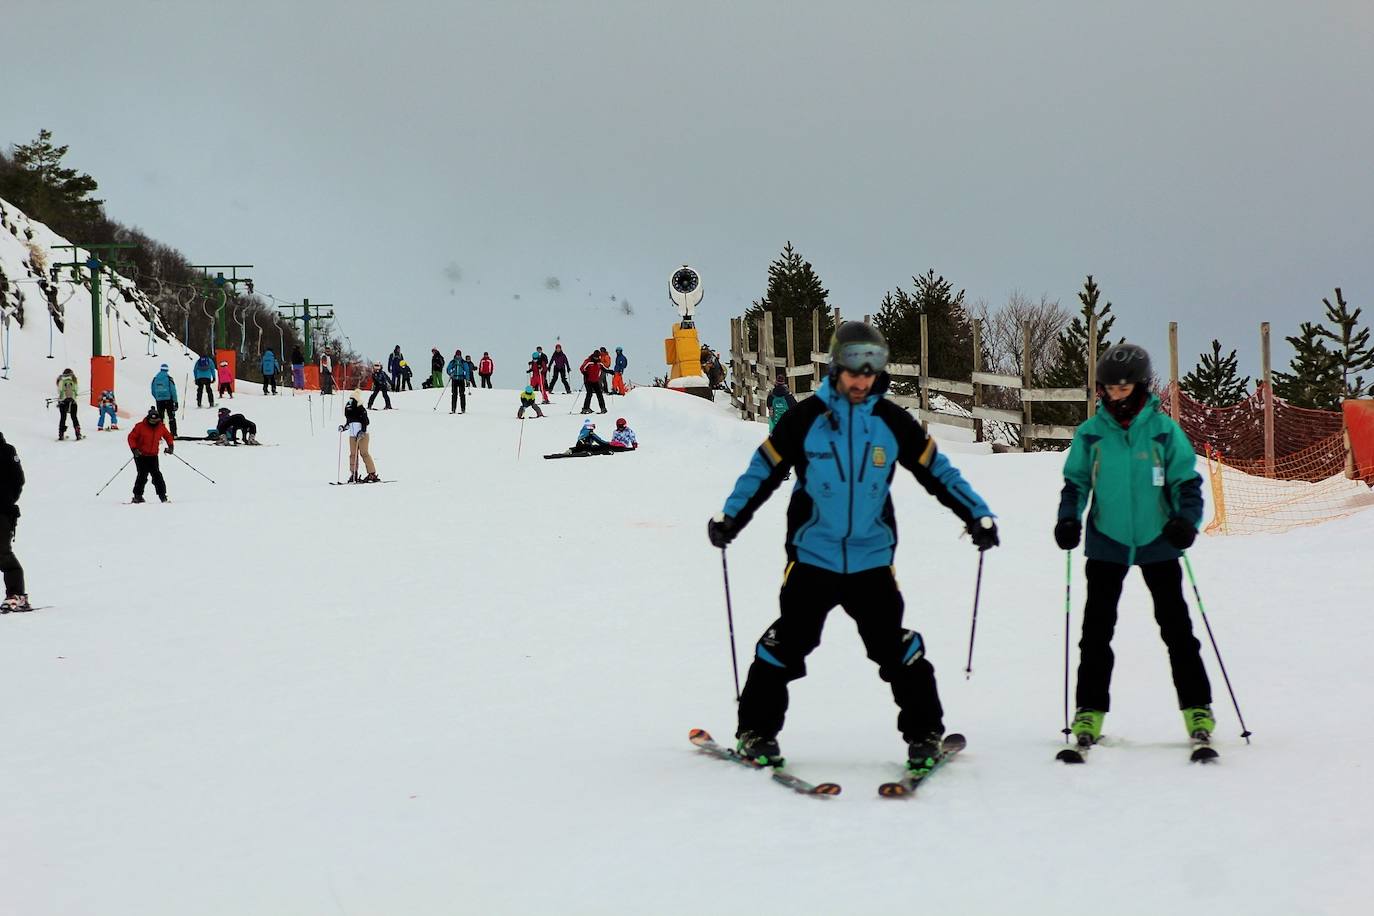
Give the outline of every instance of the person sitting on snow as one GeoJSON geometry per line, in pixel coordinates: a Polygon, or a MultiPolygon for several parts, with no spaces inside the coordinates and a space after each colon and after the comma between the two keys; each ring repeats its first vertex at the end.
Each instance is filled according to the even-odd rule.
{"type": "Polygon", "coordinates": [[[228,407],[220,407],[218,414],[218,423],[215,431],[220,445],[237,444],[237,433],[242,432],[244,436],[244,442],[248,445],[259,445],[256,436],[256,424],[248,420],[241,414],[231,414],[228,407]]]}
{"type": "Polygon", "coordinates": [[[610,443],[611,449],[637,450],[638,444],[634,431],[629,427],[625,418],[617,418],[616,423],[616,428],[610,443]]]}
{"type": "Polygon", "coordinates": [[[610,451],[610,444],[595,434],[595,423],[589,418],[584,421],[576,441],[570,450],[574,452],[589,452],[604,453],[610,451]]]}

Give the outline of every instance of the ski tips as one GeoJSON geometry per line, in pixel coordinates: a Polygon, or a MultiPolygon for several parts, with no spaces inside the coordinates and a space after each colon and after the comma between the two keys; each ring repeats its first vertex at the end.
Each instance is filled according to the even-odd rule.
{"type": "Polygon", "coordinates": [[[714,741],[709,732],[700,728],[692,728],[689,732],[689,739],[691,743],[698,745],[704,743],[714,741]]]}

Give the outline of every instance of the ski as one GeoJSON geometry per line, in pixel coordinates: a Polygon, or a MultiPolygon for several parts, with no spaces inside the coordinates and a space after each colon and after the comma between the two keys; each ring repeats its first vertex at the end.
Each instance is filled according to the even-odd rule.
{"type": "Polygon", "coordinates": [[[597,451],[573,451],[569,450],[564,452],[549,454],[542,456],[546,459],[579,458],[596,456],[613,455],[620,452],[631,451],[630,449],[613,449],[615,450],[597,451]]]}
{"type": "Polygon", "coordinates": [[[954,733],[945,736],[942,742],[941,751],[933,766],[928,770],[919,773],[908,771],[908,775],[899,781],[883,783],[878,788],[879,797],[892,798],[909,796],[937,770],[966,747],[966,738],[962,734],[954,733]]]}
{"type": "Polygon", "coordinates": [[[1086,762],[1087,753],[1091,745],[1079,746],[1067,747],[1059,751],[1056,755],[1056,760],[1061,761],[1067,764],[1081,764],[1086,762]]]}
{"type": "Polygon", "coordinates": [[[51,605],[42,605],[40,606],[32,606],[19,610],[13,610],[6,608],[0,608],[0,614],[6,614],[17,613],[15,614],[30,613],[36,611],[49,609],[55,606],[51,605]]]}
{"type": "Polygon", "coordinates": [[[380,483],[389,483],[398,482],[395,480],[379,480],[368,482],[361,481],[353,482],[346,481],[332,482],[326,482],[332,486],[341,486],[364,485],[367,483],[375,484],[380,483]]]}
{"type": "Polygon", "coordinates": [[[841,788],[838,784],[827,782],[813,784],[784,771],[782,767],[768,767],[758,764],[734,751],[715,742],[710,733],[703,729],[695,728],[689,732],[689,739],[693,745],[706,754],[753,769],[771,769],[770,777],[773,781],[803,795],[826,797],[840,794],[841,788]]]}

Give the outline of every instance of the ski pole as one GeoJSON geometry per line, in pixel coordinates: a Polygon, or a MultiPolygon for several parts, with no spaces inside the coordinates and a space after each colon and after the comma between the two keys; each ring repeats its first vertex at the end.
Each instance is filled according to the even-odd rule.
{"type": "Polygon", "coordinates": [[[113,476],[99,489],[95,495],[98,496],[102,493],[104,489],[108,487],[121,472],[133,461],[132,455],[129,460],[124,463],[114,476],[113,476]]]}
{"type": "Polygon", "coordinates": [[[971,668],[976,630],[976,623],[981,587],[981,581],[985,552],[980,550],[976,581],[972,617],[969,652],[965,670],[966,680],[971,678],[972,669],[971,668]]]}
{"type": "Polygon", "coordinates": [[[184,459],[173,451],[171,454],[180,461],[195,472],[213,484],[217,483],[216,482],[200,471],[184,459]]]}
{"type": "Polygon", "coordinates": [[[1071,733],[1069,708],[1070,637],[1071,577],[1072,551],[1066,551],[1065,619],[1064,660],[1064,697],[1063,701],[1064,713],[1064,727],[1062,731],[1065,737],[1065,741],[1069,744],[1071,733]]]}
{"type": "Polygon", "coordinates": [[[437,412],[438,407],[442,401],[444,395],[447,391],[447,385],[441,387],[440,385],[439,396],[431,410],[437,412]]]}
{"type": "Polygon", "coordinates": [[[1242,727],[1241,737],[1245,739],[1247,744],[1252,733],[1245,725],[1237,700],[1211,628],[1205,610],[1188,556],[1184,553],[1183,558],[1188,577],[1194,593],[1196,601],[1210,640],[1239,721],[1242,727]]]}
{"type": "Polygon", "coordinates": [[[736,699],[737,705],[740,701],[741,693],[739,683],[737,657],[733,625],[733,618],[728,575],[728,567],[726,555],[726,548],[721,548],[723,574],[731,657],[735,688],[736,699]]]}
{"type": "Polygon", "coordinates": [[[336,482],[341,483],[342,451],[342,444],[344,436],[344,431],[340,428],[336,462],[336,482]]]}

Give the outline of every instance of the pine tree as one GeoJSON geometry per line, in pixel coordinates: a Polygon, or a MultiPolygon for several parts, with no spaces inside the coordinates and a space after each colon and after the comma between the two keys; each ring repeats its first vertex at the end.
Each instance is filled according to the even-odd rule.
{"type": "MultiPolygon", "coordinates": [[[[753,336],[757,321],[765,311],[772,313],[775,355],[785,356],[786,336],[786,318],[793,318],[795,357],[799,363],[808,363],[812,342],[812,311],[818,309],[820,317],[820,349],[827,350],[835,327],[828,303],[828,291],[824,288],[811,263],[803,260],[788,240],[780,257],[769,265],[767,289],[763,297],[752,304],[744,314],[753,336]]],[[[796,380],[799,385],[810,385],[805,378],[796,380]]]]}
{"type": "Polygon", "coordinates": [[[1357,329],[1362,308],[1351,313],[1340,288],[1335,288],[1336,303],[1334,307],[1326,297],[1322,300],[1326,310],[1326,320],[1337,329],[1319,328],[1320,334],[1333,342],[1337,346],[1334,352],[1341,375],[1339,396],[1342,400],[1363,398],[1368,390],[1363,376],[1358,373],[1374,369],[1374,350],[1369,346],[1370,328],[1357,329]]]}
{"type": "Polygon", "coordinates": [[[1053,367],[1047,374],[1046,382],[1051,387],[1086,387],[1088,372],[1087,358],[1089,321],[1095,315],[1097,319],[1097,351],[1092,357],[1094,362],[1111,346],[1110,333],[1116,317],[1111,314],[1112,304],[1108,301],[1099,309],[1101,292],[1092,275],[1087,275],[1083,289],[1077,294],[1081,305],[1080,313],[1059,336],[1057,342],[1058,354],[1053,367]]]}
{"type": "Polygon", "coordinates": [[[1339,402],[1344,383],[1339,355],[1326,348],[1325,340],[1331,336],[1329,331],[1309,322],[1303,322],[1299,327],[1301,337],[1290,336],[1285,339],[1294,347],[1295,354],[1290,364],[1291,373],[1273,372],[1275,394],[1296,406],[1326,410],[1339,409],[1339,402]]]}
{"type": "Polygon", "coordinates": [[[1195,369],[1180,380],[1180,388],[1194,400],[1207,406],[1222,407],[1233,405],[1246,398],[1250,378],[1238,379],[1238,362],[1236,350],[1232,350],[1225,359],[1220,356],[1221,344],[1213,339],[1211,356],[1202,353],[1195,369]]]}
{"type": "Polygon", "coordinates": [[[67,234],[79,234],[102,218],[102,201],[87,197],[99,187],[93,177],[63,166],[61,162],[69,147],[53,145],[51,131],[42,128],[37,139],[28,144],[14,146],[9,168],[3,171],[4,177],[0,195],[10,200],[32,218],[42,221],[67,234]]]}

